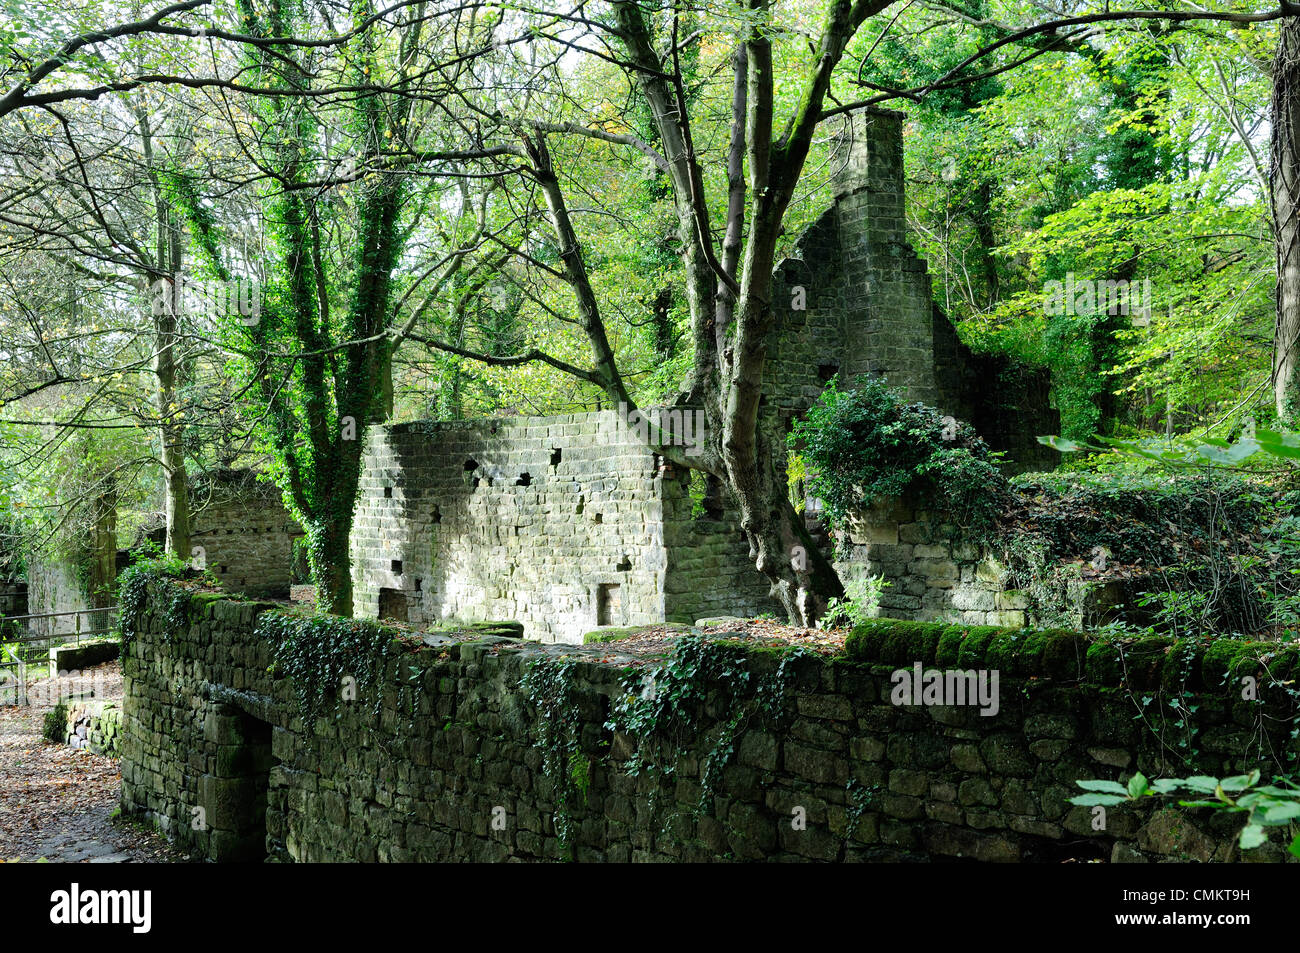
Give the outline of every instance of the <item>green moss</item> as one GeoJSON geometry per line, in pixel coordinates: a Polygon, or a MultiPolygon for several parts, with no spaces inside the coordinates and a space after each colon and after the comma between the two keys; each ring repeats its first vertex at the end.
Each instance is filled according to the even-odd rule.
{"type": "Polygon", "coordinates": [[[1166,637],[1155,636],[1138,639],[1127,645],[1121,645],[1130,687],[1136,689],[1154,689],[1160,686],[1166,662],[1174,646],[1174,640],[1166,637]]]}
{"type": "Polygon", "coordinates": [[[949,626],[941,635],[935,654],[935,663],[939,666],[945,668],[951,668],[957,665],[960,654],[961,646],[967,634],[967,628],[960,626],[949,626]]]}
{"type": "Polygon", "coordinates": [[[910,623],[912,624],[895,626],[885,637],[881,658],[887,664],[910,666],[918,661],[928,665],[934,658],[940,638],[946,629],[946,625],[935,623],[910,623]]]}
{"type": "Polygon", "coordinates": [[[1197,661],[1200,645],[1198,641],[1186,638],[1176,639],[1165,655],[1160,667],[1160,686],[1163,692],[1174,695],[1186,690],[1202,688],[1200,666],[1197,661]]]}
{"type": "Polygon", "coordinates": [[[67,706],[61,702],[45,713],[43,723],[43,737],[52,743],[60,744],[67,740],[67,706]]]}
{"type": "Polygon", "coordinates": [[[1087,647],[1085,659],[1085,677],[1090,683],[1107,686],[1119,685],[1124,680],[1124,665],[1119,646],[1111,642],[1095,642],[1087,647]]]}
{"type": "Polygon", "coordinates": [[[1000,631],[989,644],[984,667],[996,669],[1007,675],[1022,677],[1036,676],[1043,673],[1043,653],[1050,639],[1049,634],[1021,629],[1006,629],[1000,631]]]}
{"type": "Polygon", "coordinates": [[[1085,675],[1087,653],[1092,643],[1082,634],[1065,630],[1049,630],[1037,635],[1041,642],[1041,655],[1038,661],[1038,668],[1050,677],[1065,679],[1079,679],[1085,675]]]}
{"type": "Polygon", "coordinates": [[[653,631],[658,632],[666,630],[672,633],[688,633],[692,631],[692,626],[680,623],[666,623],[668,624],[644,625],[599,629],[584,634],[582,640],[583,644],[594,644],[620,641],[638,635],[653,631]]]}
{"type": "Polygon", "coordinates": [[[945,624],[881,618],[868,620],[858,625],[846,640],[845,651],[849,657],[859,661],[884,664],[909,665],[918,660],[928,664],[934,657],[941,637],[946,628],[945,624]]]}
{"type": "Polygon", "coordinates": [[[958,654],[957,666],[964,669],[989,667],[987,663],[989,649],[994,639],[1005,631],[997,627],[989,626],[969,626],[958,654]]]}

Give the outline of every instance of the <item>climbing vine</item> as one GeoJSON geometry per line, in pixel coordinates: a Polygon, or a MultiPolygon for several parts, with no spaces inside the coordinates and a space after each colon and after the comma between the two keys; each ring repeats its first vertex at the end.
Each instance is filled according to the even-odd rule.
{"type": "Polygon", "coordinates": [[[274,646],[270,674],[291,678],[299,713],[305,721],[310,722],[324,714],[330,701],[337,701],[342,691],[355,690],[357,699],[368,692],[377,713],[381,700],[380,684],[385,662],[393,653],[393,635],[373,622],[326,615],[302,616],[279,612],[264,612],[259,617],[257,635],[274,646]]]}
{"type": "Polygon", "coordinates": [[[554,826],[562,854],[571,858],[573,844],[573,812],[580,800],[585,802],[590,780],[590,764],[580,750],[580,721],[574,683],[577,658],[567,654],[556,660],[540,659],[533,662],[521,680],[521,690],[537,714],[543,773],[553,787],[555,795],[554,826]]]}
{"type": "Polygon", "coordinates": [[[182,580],[189,580],[206,585],[217,585],[211,576],[199,573],[174,554],[140,560],[123,571],[118,581],[119,628],[121,642],[124,652],[137,634],[136,626],[152,585],[164,607],[164,626],[161,640],[170,644],[174,633],[183,629],[188,622],[186,615],[192,591],[178,584],[182,580]]]}
{"type": "Polygon", "coordinates": [[[673,778],[677,767],[672,754],[707,732],[706,718],[710,698],[726,698],[731,712],[721,722],[701,765],[701,792],[694,813],[697,817],[711,811],[722,774],[736,752],[737,743],[745,731],[757,726],[760,730],[779,731],[787,715],[787,696],[797,661],[813,654],[800,645],[782,651],[777,665],[763,677],[756,677],[746,654],[733,644],[688,634],[679,638],[671,659],[649,670],[631,668],[624,679],[622,696],[616,700],[606,728],[634,739],[636,746],[624,768],[635,777],[645,773],[661,782],[673,778]]]}

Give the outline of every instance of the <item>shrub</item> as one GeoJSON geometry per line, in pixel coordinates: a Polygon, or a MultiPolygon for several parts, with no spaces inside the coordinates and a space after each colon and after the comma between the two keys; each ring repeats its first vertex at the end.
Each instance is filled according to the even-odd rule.
{"type": "Polygon", "coordinates": [[[834,597],[829,600],[826,613],[820,621],[819,625],[826,629],[845,627],[855,627],[873,617],[879,605],[879,599],[883,590],[890,586],[890,582],[882,577],[873,576],[852,581],[845,586],[845,598],[834,597]]]}
{"type": "Polygon", "coordinates": [[[897,498],[911,491],[921,492],[932,506],[945,512],[963,529],[982,531],[993,527],[1009,488],[987,446],[969,425],[940,415],[933,407],[910,401],[879,378],[859,378],[854,390],[840,390],[835,378],[802,421],[796,422],[789,439],[792,447],[799,450],[807,464],[809,490],[821,500],[832,523],[841,527],[851,515],[883,499],[897,498]]]}
{"type": "Polygon", "coordinates": [[[61,744],[66,741],[67,706],[61,702],[45,714],[43,724],[43,737],[50,742],[61,744]]]}

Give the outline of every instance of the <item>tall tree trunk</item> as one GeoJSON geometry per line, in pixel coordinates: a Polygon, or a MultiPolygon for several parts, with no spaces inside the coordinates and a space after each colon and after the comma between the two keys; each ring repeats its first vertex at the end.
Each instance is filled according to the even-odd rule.
{"type": "Polygon", "coordinates": [[[176,416],[181,406],[177,399],[175,350],[177,345],[176,330],[176,315],[172,313],[155,318],[155,371],[158,383],[157,398],[160,418],[161,459],[164,474],[166,526],[166,551],[186,559],[190,557],[190,535],[187,472],[184,455],[182,419],[176,416]]]}
{"type": "Polygon", "coordinates": [[[1280,419],[1293,424],[1300,409],[1300,238],[1300,151],[1296,138],[1300,125],[1300,18],[1289,16],[1282,20],[1273,74],[1270,186],[1277,269],[1276,312],[1272,377],[1276,410],[1280,419]]]}
{"type": "Polygon", "coordinates": [[[163,469],[166,524],[165,551],[184,559],[191,557],[187,475],[183,442],[184,425],[177,393],[178,359],[177,322],[183,299],[180,273],[183,259],[181,224],[164,193],[155,167],[152,134],[147,115],[142,112],[139,117],[142,131],[144,155],[152,182],[156,235],[155,268],[166,272],[166,278],[154,279],[155,291],[152,297],[154,333],[154,370],[157,383],[156,395],[159,417],[160,461],[163,469]]]}

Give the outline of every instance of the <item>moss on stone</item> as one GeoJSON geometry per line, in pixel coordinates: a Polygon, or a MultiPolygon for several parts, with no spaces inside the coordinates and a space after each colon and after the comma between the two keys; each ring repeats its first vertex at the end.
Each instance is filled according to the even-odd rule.
{"type": "Polygon", "coordinates": [[[902,665],[920,661],[927,663],[933,658],[941,636],[946,628],[943,624],[881,618],[868,620],[858,625],[845,641],[845,652],[849,657],[860,661],[902,665]]]}
{"type": "Polygon", "coordinates": [[[958,668],[969,669],[989,667],[987,663],[989,648],[995,638],[1002,634],[1005,630],[992,626],[969,626],[965,628],[966,634],[961,644],[956,664],[958,668]]]}
{"type": "Polygon", "coordinates": [[[1121,684],[1124,679],[1124,665],[1119,646],[1112,642],[1093,642],[1087,647],[1084,666],[1086,680],[1094,685],[1115,686],[1121,684]]]}
{"type": "Polygon", "coordinates": [[[938,666],[946,668],[956,666],[959,658],[962,643],[966,636],[967,628],[959,626],[949,626],[941,635],[935,654],[935,662],[938,666]]]}
{"type": "Polygon", "coordinates": [[[1160,635],[1138,639],[1127,645],[1121,645],[1129,687],[1135,689],[1155,689],[1161,686],[1166,662],[1173,649],[1175,640],[1160,635]]]}
{"type": "Polygon", "coordinates": [[[1037,634],[1042,644],[1039,666],[1042,672],[1051,677],[1063,679],[1079,679],[1085,676],[1087,654],[1092,643],[1083,634],[1066,630],[1054,629],[1037,634]]]}
{"type": "Polygon", "coordinates": [[[668,623],[666,624],[642,625],[621,627],[601,628],[584,634],[582,638],[582,644],[595,644],[619,641],[652,631],[659,632],[666,630],[673,633],[688,633],[692,631],[692,626],[680,623],[668,623]]]}
{"type": "Polygon", "coordinates": [[[1028,677],[1040,674],[1043,669],[1042,657],[1049,638],[1047,634],[1029,630],[1007,629],[999,632],[989,645],[985,667],[996,669],[1004,674],[1019,677],[1028,677]]]}

